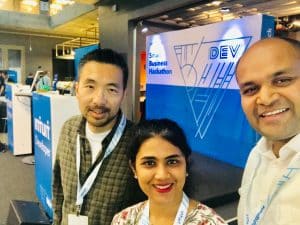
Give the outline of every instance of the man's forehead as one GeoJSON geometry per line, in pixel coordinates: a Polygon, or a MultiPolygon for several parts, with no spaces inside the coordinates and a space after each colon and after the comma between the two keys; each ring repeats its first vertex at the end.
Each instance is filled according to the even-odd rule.
{"type": "Polygon", "coordinates": [[[115,71],[117,73],[121,73],[123,76],[123,72],[121,68],[117,65],[108,63],[104,63],[95,61],[90,61],[88,62],[87,62],[83,65],[80,67],[79,72],[79,78],[80,78],[82,74],[100,74],[102,70],[107,71],[107,70],[111,71],[115,71]]]}
{"type": "MultiPolygon", "coordinates": [[[[274,61],[278,60],[291,59],[299,59],[300,53],[299,48],[297,48],[288,42],[284,40],[277,38],[271,38],[267,39],[264,39],[257,42],[252,45],[241,57],[237,65],[237,72],[241,65],[248,64],[256,64],[263,63],[263,59],[267,60],[268,58],[270,61],[274,60],[274,61]]],[[[271,66],[266,64],[265,66],[271,66]]]]}
{"type": "Polygon", "coordinates": [[[297,54],[297,56],[300,52],[300,48],[298,48],[293,45],[287,41],[283,39],[277,38],[266,38],[268,39],[263,39],[253,44],[245,53],[242,57],[243,59],[243,56],[246,56],[251,53],[256,54],[254,53],[259,53],[260,51],[264,51],[279,52],[282,54],[297,54]]]}

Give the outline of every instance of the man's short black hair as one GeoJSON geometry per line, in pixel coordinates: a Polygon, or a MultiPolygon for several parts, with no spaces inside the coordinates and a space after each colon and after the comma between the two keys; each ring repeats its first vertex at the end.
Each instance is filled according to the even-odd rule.
{"type": "Polygon", "coordinates": [[[126,62],[123,56],[115,51],[111,49],[102,49],[98,48],[88,53],[80,60],[79,67],[79,75],[81,69],[87,62],[94,61],[100,63],[112,64],[118,67],[122,70],[123,76],[123,86],[125,90],[127,86],[128,76],[128,67],[126,62]]]}

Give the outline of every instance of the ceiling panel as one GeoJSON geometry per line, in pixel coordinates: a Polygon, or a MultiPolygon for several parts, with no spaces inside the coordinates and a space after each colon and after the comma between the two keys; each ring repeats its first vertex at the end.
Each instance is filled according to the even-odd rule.
{"type": "Polygon", "coordinates": [[[63,33],[66,35],[70,35],[80,37],[85,37],[85,36],[98,38],[99,34],[98,17],[98,11],[97,9],[77,18],[53,29],[53,31],[59,33],[63,33]]]}
{"type": "Polygon", "coordinates": [[[241,0],[225,0],[221,1],[200,1],[191,5],[177,9],[146,19],[144,20],[147,21],[163,25],[167,25],[178,26],[178,28],[185,28],[193,26],[198,26],[241,17],[261,13],[273,16],[277,19],[276,20],[286,26],[290,23],[292,23],[294,19],[299,18],[300,12],[300,0],[271,0],[267,1],[261,0],[249,0],[245,1],[241,0]]]}
{"type": "MultiPolygon", "coordinates": [[[[207,24],[259,13],[263,13],[275,16],[279,23],[283,24],[284,27],[288,27],[292,20],[299,18],[300,12],[300,0],[246,0],[229,0],[217,1],[199,0],[190,5],[173,10],[143,20],[153,22],[159,25],[171,25],[180,28],[185,28],[193,26],[198,26],[207,24]]],[[[110,4],[116,1],[108,0],[76,0],[77,3],[86,4],[90,4],[95,6],[95,10],[92,11],[52,29],[38,30],[29,27],[23,32],[39,33],[48,33],[76,37],[80,37],[88,35],[97,36],[100,36],[94,32],[98,29],[98,11],[96,5],[100,5],[102,3],[110,4]]],[[[151,1],[147,0],[144,1],[136,0],[131,1],[119,0],[120,5],[126,8],[126,4],[130,8],[134,4],[138,5],[142,2],[149,5],[151,1]]],[[[21,0],[0,0],[5,2],[12,8],[12,1],[16,7],[16,2],[21,0]]],[[[160,2],[156,0],[151,3],[160,2]]],[[[9,29],[15,29],[13,26],[9,29]]],[[[0,27],[3,31],[4,27],[0,27]]]]}

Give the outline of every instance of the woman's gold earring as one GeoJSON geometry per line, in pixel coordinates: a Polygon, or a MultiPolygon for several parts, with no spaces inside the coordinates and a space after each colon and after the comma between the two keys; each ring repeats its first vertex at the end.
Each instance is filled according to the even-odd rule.
{"type": "Polygon", "coordinates": [[[137,179],[138,178],[136,174],[134,174],[134,178],[137,179]]]}
{"type": "Polygon", "coordinates": [[[188,175],[190,174],[186,173],[186,177],[190,176],[188,175]]]}

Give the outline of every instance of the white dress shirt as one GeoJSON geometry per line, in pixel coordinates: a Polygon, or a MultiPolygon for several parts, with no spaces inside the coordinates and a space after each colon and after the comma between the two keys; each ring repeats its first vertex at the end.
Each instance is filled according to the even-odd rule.
{"type": "Polygon", "coordinates": [[[300,225],[300,138],[300,133],[286,144],[281,149],[279,153],[279,158],[276,158],[271,148],[271,143],[267,141],[263,136],[251,152],[248,159],[244,173],[241,186],[239,190],[240,196],[240,200],[238,208],[238,225],[246,225],[246,216],[248,213],[251,225],[254,218],[259,212],[263,205],[266,205],[266,209],[262,215],[260,222],[253,224],[262,225],[300,225]],[[292,163],[294,170],[294,175],[283,185],[279,188],[277,193],[274,193],[274,197],[268,202],[268,197],[272,196],[272,192],[276,189],[278,181],[291,165],[292,163]]]}

